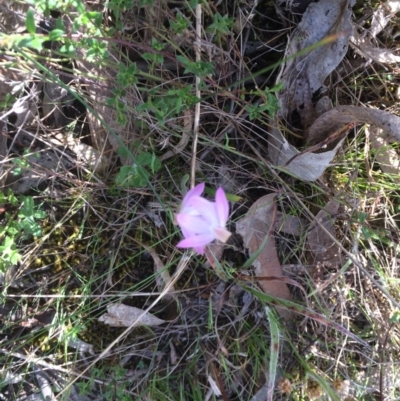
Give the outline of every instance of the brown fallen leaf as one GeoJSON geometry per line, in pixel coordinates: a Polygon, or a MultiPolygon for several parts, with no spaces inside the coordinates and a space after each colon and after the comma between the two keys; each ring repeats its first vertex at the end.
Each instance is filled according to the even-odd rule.
{"type": "MultiPolygon", "coordinates": [[[[259,250],[264,239],[268,236],[268,241],[257,258],[253,262],[256,277],[263,278],[258,282],[264,292],[277,297],[289,300],[291,297],[288,287],[284,280],[281,267],[276,250],[275,239],[273,233],[275,225],[276,209],[275,198],[277,193],[271,193],[257,200],[250,208],[246,215],[236,222],[236,227],[237,231],[243,238],[246,248],[248,248],[250,257],[259,250]],[[275,278],[270,281],[265,279],[267,277],[275,278]]],[[[292,315],[290,311],[276,307],[277,311],[284,320],[289,320],[292,315]]]]}
{"type": "Polygon", "coordinates": [[[144,311],[138,308],[122,304],[114,304],[107,307],[108,312],[99,317],[99,321],[113,327],[131,327],[135,322],[137,326],[157,326],[166,322],[149,313],[144,311]]]}
{"type": "Polygon", "coordinates": [[[307,234],[307,240],[308,246],[314,258],[313,262],[316,264],[319,263],[328,262],[334,265],[341,263],[340,255],[341,251],[339,246],[323,229],[321,225],[334,237],[336,237],[334,224],[339,207],[339,203],[335,199],[331,199],[324,208],[319,211],[315,217],[315,221],[311,224],[310,229],[307,234]]]}
{"type": "Polygon", "coordinates": [[[304,231],[308,221],[297,216],[285,215],[279,211],[276,213],[275,226],[275,231],[296,236],[300,236],[304,231]]]}

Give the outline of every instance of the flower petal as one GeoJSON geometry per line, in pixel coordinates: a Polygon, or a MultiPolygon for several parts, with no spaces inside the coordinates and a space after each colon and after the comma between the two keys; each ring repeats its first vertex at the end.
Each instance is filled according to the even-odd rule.
{"type": "MultiPolygon", "coordinates": [[[[179,226],[187,232],[190,232],[194,234],[203,234],[210,233],[212,228],[209,222],[201,216],[194,216],[189,214],[181,213],[177,213],[175,218],[179,226]]],[[[187,237],[187,235],[183,234],[187,237]]]]}
{"type": "Polygon", "coordinates": [[[222,188],[218,188],[216,192],[215,200],[217,213],[219,221],[219,226],[221,227],[225,227],[227,221],[229,216],[229,204],[224,191],[222,188]]]}
{"type": "Polygon", "coordinates": [[[225,243],[229,238],[229,237],[233,234],[226,229],[221,227],[215,227],[214,230],[215,237],[222,242],[225,243]]]}
{"type": "Polygon", "coordinates": [[[195,248],[202,247],[212,242],[215,238],[213,234],[205,234],[201,235],[197,235],[180,241],[177,245],[178,248],[195,248]]]}
{"type": "MultiPolygon", "coordinates": [[[[198,246],[200,247],[195,247],[193,248],[198,254],[203,255],[204,253],[204,246],[198,246]]],[[[182,246],[181,247],[181,242],[185,240],[180,241],[177,245],[176,244],[177,248],[191,248],[191,246],[186,246],[188,247],[182,246]]]]}
{"type": "Polygon", "coordinates": [[[206,183],[201,183],[199,184],[187,192],[182,202],[181,211],[187,206],[191,203],[190,202],[191,198],[195,196],[197,197],[201,196],[204,190],[205,184],[206,183]]]}
{"type": "Polygon", "coordinates": [[[200,254],[201,255],[205,254],[204,253],[204,247],[195,247],[194,250],[195,248],[196,252],[200,254]]]}
{"type": "Polygon", "coordinates": [[[207,200],[201,197],[193,197],[191,201],[191,206],[206,220],[207,220],[212,227],[210,227],[211,230],[211,228],[219,225],[218,217],[215,203],[207,200]]]}
{"type": "Polygon", "coordinates": [[[196,235],[196,233],[186,229],[185,227],[181,226],[180,227],[180,228],[184,237],[184,238],[188,238],[196,235]]]}

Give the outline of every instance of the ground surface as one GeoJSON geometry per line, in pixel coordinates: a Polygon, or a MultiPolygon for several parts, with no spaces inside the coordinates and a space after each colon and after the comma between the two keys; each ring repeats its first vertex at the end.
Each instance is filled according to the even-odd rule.
{"type": "Polygon", "coordinates": [[[397,57],[399,23],[397,2],[344,2],[339,14],[322,0],[313,4],[317,23],[307,28],[307,1],[296,6],[283,2],[167,2],[163,0],[111,1],[106,4],[76,1],[48,2],[37,0],[30,5],[14,2],[0,5],[0,98],[2,113],[0,148],[1,165],[0,252],[1,282],[0,399],[9,400],[191,400],[400,400],[397,362],[399,355],[399,163],[398,81],[397,57]],[[205,181],[207,199],[213,199],[217,187],[225,189],[230,203],[229,229],[233,234],[226,244],[213,243],[203,256],[175,247],[182,237],[173,217],[189,187],[205,181]]]}

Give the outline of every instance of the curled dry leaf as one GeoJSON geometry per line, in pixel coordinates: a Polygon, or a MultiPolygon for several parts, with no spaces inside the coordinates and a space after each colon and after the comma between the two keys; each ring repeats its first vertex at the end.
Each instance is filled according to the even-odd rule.
{"type": "Polygon", "coordinates": [[[353,106],[338,106],[326,112],[317,119],[309,130],[308,136],[312,142],[317,142],[326,138],[333,132],[350,123],[367,123],[378,127],[384,130],[398,141],[400,141],[400,118],[386,111],[370,108],[353,106]]]}
{"type": "MultiPolygon", "coordinates": [[[[250,257],[259,250],[265,238],[269,239],[257,258],[253,262],[256,277],[260,277],[259,284],[263,291],[271,295],[288,300],[291,298],[289,290],[283,276],[275,245],[274,230],[274,218],[276,207],[275,201],[276,193],[271,193],[257,200],[250,208],[246,215],[236,222],[236,227],[237,231],[243,238],[246,248],[248,248],[250,257]],[[271,276],[271,280],[267,279],[271,276]]],[[[290,311],[279,308],[277,308],[278,313],[286,320],[290,319],[291,315],[290,311]]]]}
{"type": "Polygon", "coordinates": [[[324,146],[316,153],[311,149],[300,152],[286,140],[279,127],[279,120],[288,121],[293,111],[297,111],[305,128],[304,137],[307,143],[317,144],[322,143],[332,134],[341,130],[348,123],[368,123],[380,128],[400,142],[400,118],[380,110],[350,106],[340,106],[321,113],[313,103],[312,99],[324,86],[325,79],[338,65],[346,54],[350,37],[355,46],[365,57],[377,59],[382,62],[397,62],[400,58],[394,55],[386,49],[378,49],[371,44],[370,38],[377,35],[400,8],[399,2],[395,1],[382,5],[373,17],[371,29],[362,36],[352,27],[350,19],[353,0],[339,0],[335,2],[328,0],[322,0],[316,3],[311,3],[304,14],[301,22],[291,36],[285,57],[289,59],[283,67],[281,74],[281,81],[284,87],[277,95],[279,100],[280,110],[275,121],[271,121],[269,156],[274,165],[283,167],[288,173],[306,181],[314,181],[320,177],[331,163],[342,143],[343,138],[332,143],[331,148],[324,146]],[[308,53],[300,54],[305,49],[327,38],[332,38],[308,53]]]}
{"type": "Polygon", "coordinates": [[[113,327],[131,327],[132,325],[139,326],[143,325],[152,327],[153,326],[157,326],[165,323],[165,321],[156,317],[150,313],[144,311],[138,308],[129,306],[122,304],[114,304],[107,307],[108,312],[99,317],[99,321],[113,327]]]}
{"type": "Polygon", "coordinates": [[[284,89],[278,93],[278,97],[280,109],[279,116],[286,120],[295,109],[300,115],[304,127],[309,127],[315,119],[315,115],[312,97],[324,84],[325,79],[339,64],[347,52],[349,37],[352,31],[350,19],[352,14],[351,7],[353,0],[321,0],[317,3],[311,3],[304,14],[302,20],[298,25],[291,36],[285,56],[288,60],[283,69],[281,79],[284,89]],[[311,51],[304,54],[304,50],[328,38],[326,43],[319,45],[311,51]]]}
{"type": "Polygon", "coordinates": [[[271,128],[270,133],[271,134],[269,142],[269,156],[272,163],[276,166],[281,166],[290,174],[306,181],[314,181],[320,178],[332,161],[343,142],[343,139],[336,145],[334,149],[320,153],[304,152],[301,155],[299,150],[288,142],[278,128],[271,128]]]}
{"type": "Polygon", "coordinates": [[[313,181],[319,178],[332,161],[341,145],[341,142],[337,143],[335,148],[321,153],[315,153],[309,152],[299,155],[299,151],[286,140],[279,127],[279,119],[287,121],[295,110],[300,115],[303,127],[307,128],[312,125],[318,114],[322,113],[313,105],[313,96],[324,87],[324,82],[328,76],[339,64],[347,52],[349,37],[352,31],[350,19],[353,0],[340,0],[333,2],[329,0],[322,0],[317,3],[311,3],[304,14],[301,22],[297,27],[290,39],[285,56],[288,60],[283,67],[280,80],[283,84],[284,89],[277,94],[280,108],[276,120],[271,122],[269,156],[273,164],[277,166],[284,166],[287,171],[295,176],[308,181],[313,181]],[[312,51],[304,53],[305,49],[317,44],[325,39],[325,44],[320,44],[312,51]]]}
{"type": "Polygon", "coordinates": [[[315,264],[319,263],[328,262],[335,265],[340,263],[340,248],[337,241],[334,241],[331,237],[321,226],[322,226],[335,238],[335,229],[334,225],[339,207],[339,203],[335,199],[331,199],[324,208],[319,211],[315,217],[315,220],[311,225],[307,235],[307,239],[308,247],[314,257],[313,261],[315,264]]]}
{"type": "MultiPolygon", "coordinates": [[[[400,118],[383,110],[353,106],[339,106],[330,110],[318,117],[307,133],[310,141],[315,142],[323,140],[349,123],[368,123],[382,129],[389,135],[400,142],[400,118]]],[[[278,151],[273,152],[271,157],[274,164],[281,166],[291,174],[306,181],[313,181],[319,178],[330,164],[336,154],[342,143],[343,139],[331,150],[322,153],[300,152],[286,141],[278,130],[270,130],[277,140],[275,143],[279,143],[278,151]]]]}

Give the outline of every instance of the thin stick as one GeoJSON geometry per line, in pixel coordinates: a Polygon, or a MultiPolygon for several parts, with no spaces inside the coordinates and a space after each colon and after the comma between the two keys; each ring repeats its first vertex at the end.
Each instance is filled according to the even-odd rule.
{"type": "MultiPolygon", "coordinates": [[[[191,172],[190,170],[191,179],[190,184],[192,189],[195,185],[195,173],[196,167],[197,149],[199,129],[200,113],[200,101],[198,101],[195,106],[195,114],[193,132],[193,138],[191,166],[191,172]]],[[[201,4],[196,4],[196,37],[195,46],[196,62],[201,61],[201,21],[202,11],[201,4]]],[[[195,84],[195,95],[199,100],[201,96],[200,89],[200,76],[196,75],[195,84]]]]}

